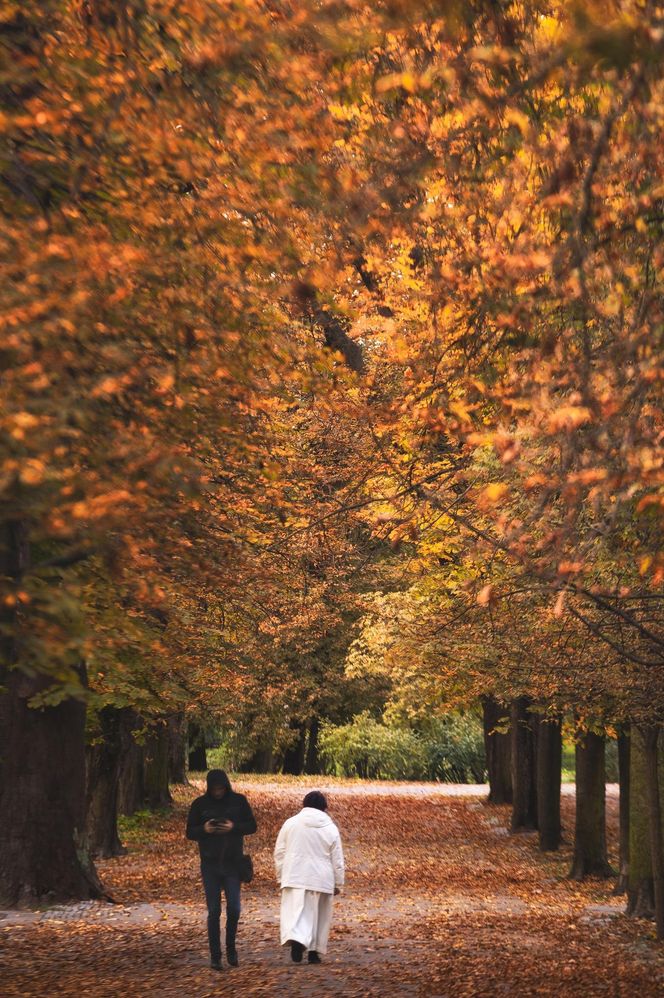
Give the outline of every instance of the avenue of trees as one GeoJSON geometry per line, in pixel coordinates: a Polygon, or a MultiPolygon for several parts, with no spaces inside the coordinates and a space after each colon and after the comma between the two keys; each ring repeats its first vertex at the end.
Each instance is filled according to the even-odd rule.
{"type": "Polygon", "coordinates": [[[664,8],[646,0],[469,0],[185,0],[6,0],[0,24],[0,255],[4,292],[0,309],[0,901],[7,905],[103,895],[93,859],[121,851],[116,815],[168,803],[168,784],[205,765],[206,732],[221,728],[246,769],[319,772],[321,730],[358,720],[426,733],[455,712],[483,711],[491,802],[512,804],[512,830],[537,829],[543,851],[559,848],[561,735],[576,739],[577,808],[572,877],[610,876],[604,822],[605,740],[618,740],[622,852],[616,885],[634,914],[654,915],[664,939],[664,597],[663,236],[664,8]]]}

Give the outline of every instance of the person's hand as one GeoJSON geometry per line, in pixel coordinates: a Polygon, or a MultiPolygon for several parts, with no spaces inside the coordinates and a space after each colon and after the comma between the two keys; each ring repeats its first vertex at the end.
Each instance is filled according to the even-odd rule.
{"type": "Polygon", "coordinates": [[[203,830],[209,834],[227,834],[233,827],[233,822],[227,820],[225,821],[221,821],[210,819],[204,823],[203,830]]]}
{"type": "Polygon", "coordinates": [[[337,896],[341,894],[341,890],[339,887],[335,887],[334,890],[334,895],[337,896]]]}

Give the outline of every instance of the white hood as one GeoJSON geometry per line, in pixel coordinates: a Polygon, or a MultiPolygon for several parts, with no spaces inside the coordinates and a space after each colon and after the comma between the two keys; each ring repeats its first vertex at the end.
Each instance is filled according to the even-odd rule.
{"type": "Polygon", "coordinates": [[[294,817],[307,826],[319,828],[328,825],[334,825],[328,814],[316,808],[309,807],[305,807],[294,817]]]}

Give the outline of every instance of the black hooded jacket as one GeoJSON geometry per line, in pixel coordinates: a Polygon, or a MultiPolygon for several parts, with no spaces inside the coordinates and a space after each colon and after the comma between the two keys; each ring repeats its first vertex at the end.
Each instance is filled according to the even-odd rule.
{"type": "Polygon", "coordinates": [[[214,863],[222,874],[239,874],[238,866],[243,852],[243,837],[256,832],[256,822],[250,806],[245,796],[234,792],[225,772],[221,770],[213,770],[208,775],[208,792],[194,800],[190,808],[186,829],[187,838],[198,842],[202,863],[214,863]],[[233,829],[227,834],[208,833],[204,829],[204,823],[211,819],[233,821],[233,829]],[[210,792],[210,786],[222,784],[227,791],[221,799],[214,798],[210,792]]]}

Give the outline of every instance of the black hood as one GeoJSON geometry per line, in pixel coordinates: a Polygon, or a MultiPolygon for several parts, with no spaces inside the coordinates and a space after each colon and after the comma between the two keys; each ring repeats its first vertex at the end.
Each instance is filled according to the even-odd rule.
{"type": "Polygon", "coordinates": [[[232,788],[226,772],[220,769],[213,769],[208,772],[207,777],[207,792],[210,793],[212,786],[223,786],[227,792],[231,792],[232,788]]]}

